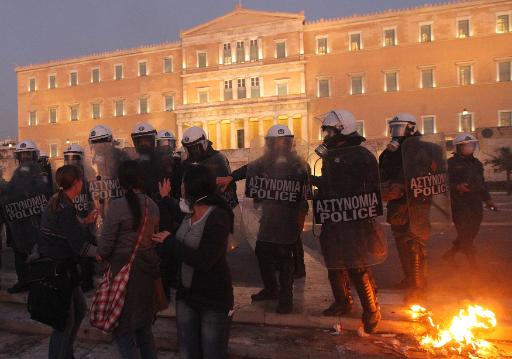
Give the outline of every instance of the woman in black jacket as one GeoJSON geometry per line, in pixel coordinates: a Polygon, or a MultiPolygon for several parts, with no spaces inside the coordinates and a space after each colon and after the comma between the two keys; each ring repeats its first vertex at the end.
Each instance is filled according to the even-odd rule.
{"type": "Polygon", "coordinates": [[[227,358],[227,352],[231,319],[231,311],[233,307],[233,290],[231,276],[226,257],[229,233],[233,230],[233,213],[226,201],[216,194],[216,180],[214,175],[207,167],[200,165],[191,165],[183,176],[181,210],[187,214],[177,232],[174,241],[169,238],[169,232],[160,232],[153,237],[157,241],[170,240],[170,251],[179,263],[179,287],[177,293],[176,312],[180,352],[183,358],[227,358]]]}
{"type": "MultiPolygon", "coordinates": [[[[65,165],[56,171],[56,181],[60,189],[50,200],[47,207],[42,215],[41,226],[41,240],[39,244],[39,251],[42,257],[46,257],[52,259],[55,266],[55,271],[68,277],[72,288],[70,304],[65,329],[61,331],[54,328],[49,342],[49,359],[67,359],[73,357],[73,344],[82,320],[86,311],[86,305],[84,296],[80,287],[80,280],[77,268],[80,257],[92,257],[98,259],[96,247],[88,240],[87,235],[78,219],[75,207],[72,201],[82,191],[82,174],[80,168],[70,165],[65,165]]],[[[84,223],[93,223],[96,218],[96,212],[92,212],[89,216],[84,219],[84,223]]]]}

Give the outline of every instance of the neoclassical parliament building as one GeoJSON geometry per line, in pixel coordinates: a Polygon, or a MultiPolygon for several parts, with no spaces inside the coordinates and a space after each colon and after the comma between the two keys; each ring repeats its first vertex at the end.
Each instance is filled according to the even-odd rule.
{"type": "Polygon", "coordinates": [[[389,118],[399,112],[409,112],[417,116],[420,130],[426,133],[443,132],[449,136],[483,127],[512,126],[512,0],[467,0],[361,15],[308,21],[303,13],[288,13],[251,10],[238,5],[229,13],[181,32],[178,41],[17,67],[18,115],[19,140],[32,139],[54,159],[60,158],[66,142],[86,144],[89,129],[98,124],[109,124],[120,145],[131,146],[130,131],[137,122],[147,121],[158,129],[169,128],[180,138],[187,127],[194,125],[203,127],[217,150],[248,148],[252,139],[263,134],[274,123],[289,125],[296,137],[312,142],[319,140],[320,116],[334,107],[348,109],[356,115],[360,132],[369,139],[385,138],[389,118]]]}

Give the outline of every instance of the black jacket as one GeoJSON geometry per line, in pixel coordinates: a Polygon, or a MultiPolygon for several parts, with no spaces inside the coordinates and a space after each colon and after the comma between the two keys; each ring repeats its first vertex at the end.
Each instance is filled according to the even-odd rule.
{"type": "Polygon", "coordinates": [[[452,205],[454,209],[467,206],[482,206],[482,203],[491,199],[484,178],[484,170],[483,165],[478,159],[473,156],[465,157],[455,153],[448,161],[448,167],[452,205]],[[470,192],[461,193],[457,191],[456,186],[463,183],[467,183],[470,190],[470,192]]]}

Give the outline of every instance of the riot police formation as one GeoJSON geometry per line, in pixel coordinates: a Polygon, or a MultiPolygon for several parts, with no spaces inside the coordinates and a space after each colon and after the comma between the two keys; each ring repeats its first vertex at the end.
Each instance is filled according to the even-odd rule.
{"type": "Polygon", "coordinates": [[[350,289],[350,281],[355,286],[363,309],[362,319],[365,331],[369,333],[374,332],[381,319],[380,307],[377,302],[377,290],[370,271],[370,266],[381,262],[386,258],[387,248],[383,239],[379,234],[378,225],[375,219],[382,211],[377,160],[373,154],[360,145],[365,139],[356,131],[356,120],[352,113],[344,110],[334,110],[323,116],[322,127],[323,143],[315,149],[322,162],[321,176],[311,176],[311,184],[318,189],[313,198],[313,205],[316,223],[321,223],[320,246],[328,272],[328,277],[335,300],[333,304],[324,311],[324,315],[329,316],[346,314],[351,310],[353,301],[350,289]]]}
{"type": "MultiPolygon", "coordinates": [[[[294,254],[303,226],[303,221],[307,210],[306,187],[308,172],[304,153],[299,153],[294,143],[294,137],[289,128],[283,125],[274,125],[269,129],[265,139],[264,148],[259,152],[255,145],[251,149],[252,157],[257,157],[246,165],[238,169],[230,176],[218,178],[218,183],[224,186],[228,185],[233,181],[246,180],[246,197],[252,199],[252,204],[258,211],[257,220],[259,225],[257,229],[255,250],[264,287],[261,291],[251,296],[253,302],[274,299],[278,299],[277,313],[290,313],[293,308],[293,283],[295,267],[294,254]],[[276,279],[276,272],[278,272],[279,284],[276,279]]],[[[244,217],[248,211],[244,209],[244,217]]]]}
{"type": "Polygon", "coordinates": [[[442,147],[436,143],[425,140],[421,134],[416,128],[416,118],[412,115],[405,112],[394,117],[389,123],[389,128],[391,140],[386,149],[380,156],[379,164],[383,189],[383,196],[387,203],[387,221],[390,223],[404,274],[404,279],[395,287],[408,290],[405,299],[408,303],[423,299],[426,285],[426,243],[431,233],[431,226],[430,221],[433,210],[439,211],[441,217],[449,218],[449,201],[445,159],[442,147]]]}
{"type": "MultiPolygon", "coordinates": [[[[80,194],[73,199],[73,202],[79,221],[83,227],[83,232],[87,234],[87,238],[92,245],[97,245],[94,228],[93,224],[85,224],[84,221],[94,210],[87,183],[84,176],[82,180],[82,189],[80,194]]],[[[82,257],[79,259],[81,271],[81,286],[83,291],[86,292],[95,288],[94,284],[95,266],[95,259],[90,257],[82,257]]],[[[83,148],[77,144],[71,144],[63,151],[64,161],[64,165],[73,165],[81,169],[82,176],[85,172],[84,162],[85,154],[83,148]]]]}
{"type": "Polygon", "coordinates": [[[39,238],[39,229],[41,214],[47,203],[52,191],[48,173],[44,172],[38,162],[39,158],[39,150],[32,141],[26,140],[17,144],[15,150],[15,156],[18,166],[9,182],[0,189],[0,196],[2,215],[7,227],[7,242],[13,248],[17,278],[17,283],[7,290],[11,293],[16,293],[26,289],[27,269],[26,261],[32,253],[36,251],[39,238]]]}
{"type": "Polygon", "coordinates": [[[450,261],[454,260],[454,256],[459,252],[465,255],[473,267],[477,267],[476,256],[474,245],[474,239],[478,233],[483,216],[483,208],[482,203],[485,203],[486,207],[492,210],[496,210],[486,186],[483,173],[483,165],[478,159],[474,157],[474,153],[477,148],[479,141],[473,135],[464,133],[457,136],[454,140],[455,151],[452,156],[448,161],[448,168],[452,209],[452,216],[457,232],[457,237],[451,249],[443,255],[443,259],[450,261]]]}

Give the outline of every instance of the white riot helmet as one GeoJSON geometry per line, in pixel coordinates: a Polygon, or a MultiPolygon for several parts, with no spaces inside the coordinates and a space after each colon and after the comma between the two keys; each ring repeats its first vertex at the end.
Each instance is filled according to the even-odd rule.
{"type": "Polygon", "coordinates": [[[76,144],[71,144],[63,151],[64,159],[64,163],[67,165],[74,165],[81,166],[83,165],[84,153],[83,149],[80,145],[76,144]]]}
{"type": "Polygon", "coordinates": [[[113,138],[113,134],[111,128],[105,125],[98,125],[96,126],[90,130],[89,135],[89,143],[91,143],[112,142],[113,138]]]}
{"type": "Polygon", "coordinates": [[[157,147],[168,147],[173,151],[175,150],[176,146],[176,139],[174,135],[171,131],[167,130],[162,130],[157,133],[156,138],[157,147]]]}
{"type": "Polygon", "coordinates": [[[478,147],[479,141],[476,137],[471,134],[464,133],[459,135],[452,141],[456,148],[456,153],[465,156],[469,156],[473,154],[478,147]]]}
{"type": "Polygon", "coordinates": [[[389,130],[390,137],[392,138],[391,142],[387,145],[387,149],[392,152],[397,151],[403,138],[411,136],[416,133],[416,123],[417,125],[416,117],[409,113],[400,113],[394,117],[388,122],[389,130]]]}
{"type": "Polygon", "coordinates": [[[181,142],[186,153],[186,158],[192,162],[196,162],[201,161],[204,157],[208,148],[209,144],[206,133],[203,129],[199,127],[194,126],[189,128],[183,133],[183,137],[181,142]]]}
{"type": "Polygon", "coordinates": [[[154,127],[148,123],[140,122],[135,125],[132,131],[131,136],[136,151],[140,154],[148,155],[153,152],[156,144],[155,137],[156,139],[156,131],[154,127]]]}
{"type": "Polygon", "coordinates": [[[37,162],[39,155],[39,149],[33,141],[29,140],[25,140],[20,142],[16,145],[14,153],[15,153],[15,158],[22,164],[28,162],[37,162]]]}
{"type": "Polygon", "coordinates": [[[287,137],[293,137],[293,135],[290,130],[287,126],[277,124],[270,127],[265,138],[268,139],[268,138],[287,137]]]}
{"type": "Polygon", "coordinates": [[[338,110],[333,110],[323,115],[321,129],[322,131],[323,143],[316,148],[315,151],[321,158],[327,156],[329,148],[344,137],[357,136],[357,122],[355,116],[347,110],[340,109],[338,110]]]}

